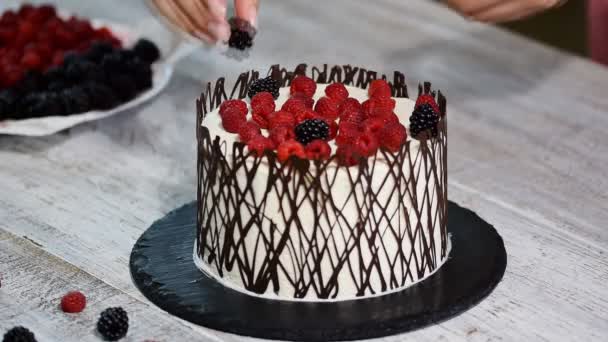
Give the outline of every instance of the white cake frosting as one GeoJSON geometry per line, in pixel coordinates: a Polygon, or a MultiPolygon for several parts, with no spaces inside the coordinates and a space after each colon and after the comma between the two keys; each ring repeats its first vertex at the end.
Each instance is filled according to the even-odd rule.
{"type": "MultiPolygon", "coordinates": [[[[407,137],[411,165],[403,165],[400,170],[392,169],[379,151],[376,158],[368,158],[368,164],[373,164],[373,176],[368,184],[362,184],[353,191],[345,191],[345,186],[360,173],[359,167],[345,167],[332,164],[331,168],[337,168],[334,179],[320,181],[323,191],[331,195],[333,205],[341,209],[341,217],[333,216],[322,220],[314,219],[321,208],[313,208],[302,193],[302,206],[296,211],[303,228],[290,236],[292,247],[285,248],[279,259],[282,265],[294,265],[277,270],[275,286],[270,286],[262,293],[247,290],[246,280],[237,265],[230,270],[224,267],[219,271],[217,262],[209,262],[198,256],[199,245],[195,246],[194,261],[200,269],[226,286],[251,295],[273,299],[318,301],[358,299],[381,295],[401,290],[426,278],[436,271],[447,259],[447,252],[443,255],[438,250],[442,243],[442,230],[439,226],[439,202],[437,178],[427,174],[430,162],[438,166],[436,172],[440,175],[445,172],[443,156],[439,154],[434,155],[435,160],[428,160],[429,155],[420,152],[420,141],[407,137]],[[372,190],[387,206],[383,208],[371,206],[366,213],[378,224],[368,224],[361,228],[366,236],[377,236],[370,245],[368,240],[359,241],[358,252],[349,255],[337,277],[338,286],[329,297],[320,298],[318,291],[310,290],[304,295],[294,293],[294,279],[300,279],[304,282],[324,282],[307,273],[307,260],[315,259],[321,269],[315,274],[328,275],[336,273],[336,265],[345,251],[353,247],[355,230],[342,229],[346,225],[353,228],[361,217],[360,200],[364,192],[372,190]],[[366,289],[362,292],[362,277],[355,274],[362,271],[360,265],[367,265],[373,256],[378,261],[366,277],[366,289]],[[407,179],[413,171],[417,180],[415,189],[409,184],[396,184],[396,177],[385,177],[392,172],[407,179]],[[432,266],[417,260],[434,245],[432,266]],[[392,265],[399,256],[412,256],[410,265],[392,265]],[[405,228],[394,228],[408,225],[417,235],[409,237],[405,228]],[[399,187],[410,196],[396,196],[395,189],[399,187]],[[323,252],[312,253],[306,250],[315,248],[323,252]],[[408,218],[409,224],[398,221],[408,218]],[[313,247],[309,245],[311,240],[316,241],[313,247]],[[420,213],[414,213],[415,208],[419,208],[420,213]],[[419,202],[414,205],[414,197],[419,202]]],[[[246,248],[246,259],[255,262],[269,257],[262,248],[256,248],[260,243],[260,235],[268,240],[274,229],[281,231],[291,212],[287,201],[279,195],[283,191],[288,192],[294,189],[280,189],[267,195],[262,227],[258,232],[244,237],[242,241],[246,248]]],[[[217,108],[206,115],[202,125],[208,128],[211,139],[219,137],[226,156],[231,156],[233,143],[238,141],[238,135],[226,132],[222,126],[217,108]]],[[[242,188],[251,183],[250,203],[255,203],[266,193],[269,169],[266,163],[261,163],[252,181],[242,171],[235,178],[242,188]]],[[[414,108],[414,101],[407,98],[396,98],[395,112],[403,125],[408,127],[409,116],[414,108]]],[[[350,96],[362,102],[368,98],[366,90],[354,87],[347,87],[350,96]]],[[[226,229],[216,222],[211,224],[217,233],[213,241],[224,241],[226,229]]],[[[289,97],[289,88],[282,88],[276,104],[277,111],[289,97]]],[[[245,204],[240,207],[240,217],[245,221],[250,218],[252,210],[245,204]]],[[[319,83],[314,99],[324,96],[325,85],[319,83]]],[[[232,215],[229,208],[220,208],[219,211],[232,215]]],[[[278,187],[290,187],[290,183],[276,183],[278,187]]],[[[450,246],[443,235],[443,243],[448,251],[450,246]]],[[[332,154],[336,149],[335,142],[331,140],[332,154]]]]}

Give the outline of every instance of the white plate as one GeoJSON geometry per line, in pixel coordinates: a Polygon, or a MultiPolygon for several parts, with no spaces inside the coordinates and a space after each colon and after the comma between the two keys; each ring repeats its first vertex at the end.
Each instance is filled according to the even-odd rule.
{"type": "MultiPolygon", "coordinates": [[[[127,110],[149,100],[161,92],[167,85],[174,71],[173,64],[174,58],[166,59],[158,60],[153,66],[153,87],[143,92],[139,93],[137,97],[132,100],[110,110],[100,111],[91,111],[83,113],[66,116],[52,116],[20,120],[10,120],[0,121],[0,134],[30,136],[41,136],[50,135],[79,124],[111,116],[127,110]]],[[[89,19],[94,28],[104,26],[108,27],[123,44],[126,47],[131,47],[142,35],[122,25],[97,19],[89,19]]],[[[68,12],[59,11],[61,17],[69,17],[68,12]]]]}

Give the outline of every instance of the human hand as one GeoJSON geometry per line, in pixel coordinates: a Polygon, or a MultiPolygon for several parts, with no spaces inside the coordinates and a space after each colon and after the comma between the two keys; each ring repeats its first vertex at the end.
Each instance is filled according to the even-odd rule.
{"type": "Polygon", "coordinates": [[[451,8],[459,12],[464,16],[477,21],[493,23],[507,22],[524,18],[540,12],[546,10],[562,5],[567,0],[445,0],[444,2],[451,8]]]}
{"type": "MultiPolygon", "coordinates": [[[[228,41],[230,34],[230,26],[226,18],[227,6],[227,0],[147,0],[157,11],[173,25],[182,30],[210,44],[213,44],[219,41],[228,41]]],[[[249,22],[251,25],[256,26],[257,13],[259,4],[259,0],[234,0],[236,16],[249,22]]]]}

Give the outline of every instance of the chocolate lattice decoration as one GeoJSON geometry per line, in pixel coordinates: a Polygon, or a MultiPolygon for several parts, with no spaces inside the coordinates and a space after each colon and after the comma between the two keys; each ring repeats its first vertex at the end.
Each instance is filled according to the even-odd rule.
{"type": "MultiPolygon", "coordinates": [[[[335,156],[326,161],[311,161],[292,158],[289,163],[280,163],[272,151],[258,157],[247,152],[246,146],[238,142],[229,147],[217,137],[213,138],[202,124],[205,116],[227,98],[224,79],[220,77],[214,85],[210,83],[197,101],[198,171],[198,228],[196,254],[221,278],[228,272],[239,275],[241,284],[235,284],[257,294],[278,293],[284,297],[326,299],[374,295],[400,288],[427,276],[440,266],[448,254],[447,219],[447,126],[445,116],[446,102],[442,94],[437,95],[442,114],[438,137],[430,139],[408,140],[396,154],[383,151],[354,167],[338,166],[335,156]],[[342,213],[354,207],[358,215],[354,218],[342,213]],[[279,208],[271,207],[271,201],[280,203],[279,208]],[[269,173],[257,172],[266,167],[269,173]],[[338,192],[344,195],[337,199],[338,192]]],[[[364,88],[374,79],[379,78],[376,72],[349,66],[335,66],[330,68],[326,65],[321,68],[314,67],[310,76],[319,83],[339,82],[364,88]]],[[[260,76],[253,71],[240,74],[228,98],[245,98],[249,84],[260,76]]],[[[301,64],[292,72],[274,65],[268,72],[285,87],[295,75],[306,73],[307,65],[301,64]]],[[[408,97],[403,74],[395,71],[391,85],[394,97],[408,97]]],[[[431,94],[429,82],[419,90],[431,94]]]]}

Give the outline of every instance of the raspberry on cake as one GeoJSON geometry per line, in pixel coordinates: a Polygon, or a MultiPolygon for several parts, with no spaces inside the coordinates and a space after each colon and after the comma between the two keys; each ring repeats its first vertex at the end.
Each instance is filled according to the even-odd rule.
{"type": "Polygon", "coordinates": [[[445,99],[439,92],[437,97],[425,83],[418,105],[408,98],[402,74],[395,71],[393,83],[386,82],[385,76],[359,68],[336,66],[330,69],[314,69],[312,79],[301,69],[293,73],[274,68],[263,81],[251,81],[252,73],[242,74],[233,91],[222,89],[224,84],[208,85],[198,102],[198,217],[194,261],[199,269],[225,286],[250,295],[269,299],[313,301],[350,300],[378,296],[402,290],[429,277],[447,260],[450,244],[447,232],[447,124],[445,118],[445,99]],[[217,94],[253,94],[249,106],[252,110],[244,115],[236,108],[219,113],[217,94]],[[272,100],[278,110],[266,115],[253,109],[272,100]],[[264,87],[286,84],[276,90],[276,98],[260,90],[264,87]],[[441,110],[437,112],[431,104],[431,96],[441,110]],[[251,84],[247,92],[240,88],[244,84],[251,84]],[[234,126],[239,128],[239,134],[232,133],[234,126]]]}

